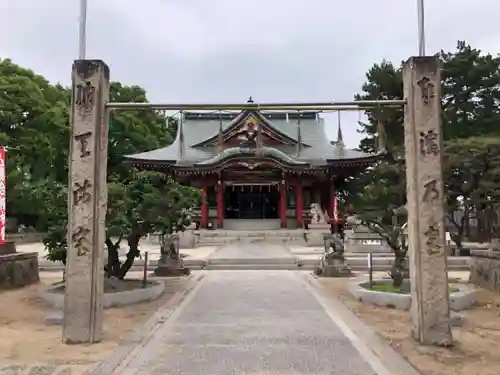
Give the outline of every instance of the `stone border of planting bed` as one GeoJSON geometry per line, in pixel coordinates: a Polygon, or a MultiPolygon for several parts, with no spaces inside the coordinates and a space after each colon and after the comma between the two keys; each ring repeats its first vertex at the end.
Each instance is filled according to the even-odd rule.
{"type": "MultiPolygon", "coordinates": [[[[165,281],[148,281],[148,284],[146,288],[140,288],[114,293],[105,293],[102,300],[103,308],[107,308],[128,305],[146,301],[150,301],[159,298],[165,289],[165,281]]],[[[59,283],[48,288],[41,293],[40,297],[57,309],[63,309],[65,296],[60,290],[62,283],[59,283]]]]}
{"type": "MultiPolygon", "coordinates": [[[[387,292],[368,290],[369,281],[350,283],[349,288],[350,293],[358,300],[364,303],[372,304],[380,306],[402,310],[409,310],[411,306],[411,295],[407,294],[387,292]]],[[[471,289],[468,285],[460,284],[449,284],[453,288],[458,289],[458,291],[450,293],[450,309],[454,311],[460,311],[468,309],[476,304],[476,299],[475,290],[471,289]]],[[[384,279],[374,280],[374,283],[381,284],[392,284],[392,280],[384,279]]]]}

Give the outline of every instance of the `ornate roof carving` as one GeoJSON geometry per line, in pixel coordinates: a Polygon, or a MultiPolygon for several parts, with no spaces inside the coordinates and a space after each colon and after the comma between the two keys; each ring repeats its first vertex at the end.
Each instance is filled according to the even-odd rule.
{"type": "Polygon", "coordinates": [[[242,156],[256,156],[265,157],[277,160],[284,163],[290,165],[297,165],[304,166],[308,164],[307,162],[297,160],[288,155],[281,151],[271,147],[249,148],[251,147],[232,147],[224,150],[219,154],[213,157],[197,163],[196,162],[195,166],[209,166],[221,163],[233,157],[242,156]]]}
{"type": "MultiPolygon", "coordinates": [[[[230,124],[225,126],[222,135],[223,144],[235,145],[247,142],[251,143],[257,140],[257,136],[260,130],[260,135],[262,143],[272,144],[293,145],[297,145],[297,140],[284,133],[273,125],[271,121],[264,116],[260,112],[249,110],[241,112],[238,116],[231,120],[230,124]]],[[[213,146],[217,145],[219,138],[219,134],[215,133],[207,139],[193,145],[194,148],[200,147],[213,146]]]]}

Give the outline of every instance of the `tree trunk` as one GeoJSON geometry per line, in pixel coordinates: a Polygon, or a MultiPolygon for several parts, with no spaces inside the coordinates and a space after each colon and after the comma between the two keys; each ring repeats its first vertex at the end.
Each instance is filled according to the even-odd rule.
{"type": "Polygon", "coordinates": [[[399,248],[397,249],[393,248],[395,258],[393,266],[391,267],[391,271],[390,275],[393,282],[393,286],[397,288],[402,286],[404,279],[408,277],[407,261],[406,256],[407,251],[403,249],[399,248]]]}
{"type": "Polygon", "coordinates": [[[108,277],[116,276],[119,272],[121,264],[120,265],[119,255],[118,251],[121,240],[120,238],[116,243],[113,243],[111,239],[108,236],[105,241],[106,247],[107,247],[108,255],[107,265],[105,270],[108,277]]]}
{"type": "Polygon", "coordinates": [[[139,247],[139,243],[141,236],[142,238],[142,233],[134,232],[127,237],[127,242],[129,247],[129,251],[127,253],[125,262],[121,266],[119,270],[115,276],[120,279],[123,279],[133,265],[135,258],[139,256],[140,252],[139,247]]]}
{"type": "Polygon", "coordinates": [[[393,282],[393,286],[397,288],[402,286],[405,277],[406,269],[406,259],[404,258],[396,257],[393,265],[391,269],[391,277],[393,282]]]}

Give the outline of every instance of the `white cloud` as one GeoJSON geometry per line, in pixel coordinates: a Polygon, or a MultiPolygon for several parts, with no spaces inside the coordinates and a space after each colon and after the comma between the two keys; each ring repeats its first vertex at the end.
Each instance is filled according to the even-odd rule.
{"type": "MultiPolygon", "coordinates": [[[[196,101],[245,101],[251,94],[256,101],[309,100],[349,100],[360,90],[366,70],[375,62],[385,58],[398,63],[417,52],[416,1],[388,0],[352,0],[348,2],[335,0],[310,0],[306,1],[272,0],[235,1],[231,0],[88,0],[88,58],[102,58],[110,65],[113,79],[144,86],[155,101],[196,101]]],[[[77,56],[78,36],[78,1],[58,0],[41,1],[27,0],[0,0],[0,57],[11,57],[17,63],[29,67],[53,80],[69,83],[71,61],[77,56]]],[[[500,4],[497,0],[426,0],[427,52],[432,53],[440,49],[453,50],[458,39],[465,39],[473,45],[493,53],[500,52],[500,29],[494,28],[500,4]]],[[[358,114],[342,114],[345,138],[349,146],[355,146],[360,137],[355,131],[358,114]]],[[[327,121],[331,138],[336,135],[336,117],[329,114],[327,121]]]]}

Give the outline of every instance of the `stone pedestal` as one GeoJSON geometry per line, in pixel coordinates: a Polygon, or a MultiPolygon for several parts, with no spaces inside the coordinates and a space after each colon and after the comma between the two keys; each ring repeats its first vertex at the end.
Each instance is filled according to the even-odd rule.
{"type": "Polygon", "coordinates": [[[321,261],[320,265],[315,271],[316,274],[326,277],[350,277],[352,273],[348,265],[346,264],[344,255],[344,245],[338,234],[332,235],[325,235],[323,239],[325,248],[325,253],[321,261]]]}
{"type": "Polygon", "coordinates": [[[67,241],[68,245],[66,275],[63,334],[63,341],[69,344],[100,342],[102,336],[102,306],[104,266],[103,262],[105,235],[105,220],[107,205],[107,175],[108,118],[105,104],[109,96],[109,69],[101,60],[78,60],[73,63],[72,109],[71,114],[70,163],[68,205],[69,216],[67,241]]]}
{"type": "Polygon", "coordinates": [[[4,255],[17,253],[16,252],[16,246],[14,241],[6,241],[2,244],[0,244],[0,255],[4,255]]]}
{"type": "Polygon", "coordinates": [[[12,251],[12,247],[8,248],[3,247],[4,253],[0,253],[0,290],[11,289],[17,288],[39,282],[38,253],[17,253],[14,246],[14,251],[12,251]]]}
{"type": "Polygon", "coordinates": [[[324,277],[352,277],[352,272],[349,266],[345,262],[345,260],[343,256],[336,258],[331,258],[322,260],[320,269],[321,267],[320,275],[324,277]]]}
{"type": "Polygon", "coordinates": [[[447,259],[445,253],[444,197],[442,170],[442,150],[443,146],[441,124],[441,93],[440,64],[437,57],[412,57],[405,64],[403,69],[404,97],[407,101],[405,112],[405,150],[407,189],[408,230],[410,271],[412,304],[411,308],[412,324],[412,334],[415,340],[426,345],[450,345],[452,341],[450,322],[447,268],[447,259]]]}
{"type": "Polygon", "coordinates": [[[184,267],[184,263],[182,258],[173,259],[175,258],[166,257],[165,259],[160,259],[158,266],[155,268],[154,273],[155,276],[165,277],[170,276],[181,276],[190,274],[190,269],[184,267]]]}
{"type": "Polygon", "coordinates": [[[494,292],[500,293],[500,253],[491,250],[488,255],[483,256],[473,255],[470,259],[470,275],[469,282],[473,284],[494,292]]]}

